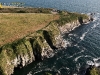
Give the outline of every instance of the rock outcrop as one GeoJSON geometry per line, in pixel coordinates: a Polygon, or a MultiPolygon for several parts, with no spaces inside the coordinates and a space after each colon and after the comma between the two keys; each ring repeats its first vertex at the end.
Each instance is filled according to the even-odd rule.
{"type": "Polygon", "coordinates": [[[58,22],[54,21],[51,22],[44,28],[25,37],[24,38],[13,42],[9,44],[3,45],[5,46],[0,47],[0,75],[9,75],[13,74],[14,70],[14,68],[20,68],[25,66],[35,61],[39,60],[43,60],[43,59],[52,57],[54,54],[54,50],[56,49],[66,47],[64,46],[65,44],[63,37],[62,39],[62,34],[67,33],[72,30],[76,27],[80,26],[81,24],[89,22],[88,18],[82,18],[82,17],[81,15],[81,19],[80,21],[79,17],[75,20],[71,22],[65,24],[61,26],[58,22]]]}
{"type": "Polygon", "coordinates": [[[89,65],[89,66],[86,70],[86,71],[85,75],[100,75],[100,68],[98,67],[93,66],[95,65],[89,65]]]}

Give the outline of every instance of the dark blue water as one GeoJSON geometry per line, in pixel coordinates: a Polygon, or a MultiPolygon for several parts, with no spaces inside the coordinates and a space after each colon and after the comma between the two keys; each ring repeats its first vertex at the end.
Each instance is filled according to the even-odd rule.
{"type": "Polygon", "coordinates": [[[14,0],[0,0],[0,2],[7,2],[25,2],[25,6],[37,7],[54,8],[62,10],[71,11],[71,12],[88,13],[86,14],[93,12],[91,13],[95,13],[94,18],[95,20],[89,24],[83,25],[77,28],[73,31],[68,34],[63,35],[65,40],[65,41],[69,42],[70,46],[70,47],[65,46],[68,48],[62,50],[58,50],[55,52],[55,56],[51,58],[41,61],[37,63],[33,63],[28,66],[24,68],[20,71],[17,71],[18,75],[40,75],[45,72],[49,72],[55,75],[57,72],[62,74],[63,75],[82,75],[85,67],[87,65],[95,64],[95,66],[100,66],[100,13],[100,1],[98,0],[14,0]]]}

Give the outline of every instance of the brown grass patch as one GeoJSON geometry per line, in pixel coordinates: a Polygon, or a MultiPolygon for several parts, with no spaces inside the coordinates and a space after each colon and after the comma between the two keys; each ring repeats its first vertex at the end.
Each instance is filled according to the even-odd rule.
{"type": "Polygon", "coordinates": [[[13,41],[24,37],[25,36],[42,28],[44,27],[51,21],[59,18],[59,16],[57,15],[50,14],[46,14],[38,13],[40,14],[36,13],[19,13],[21,14],[17,13],[0,13],[0,45],[2,45],[13,41]]]}

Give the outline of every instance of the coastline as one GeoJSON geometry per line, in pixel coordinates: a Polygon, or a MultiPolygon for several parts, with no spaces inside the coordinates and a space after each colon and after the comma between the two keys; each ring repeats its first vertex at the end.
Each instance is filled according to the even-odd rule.
{"type": "MultiPolygon", "coordinates": [[[[38,31],[36,31],[36,32],[29,35],[20,40],[15,41],[9,44],[5,45],[0,48],[1,52],[1,57],[3,53],[4,55],[5,53],[6,58],[4,57],[0,58],[3,61],[1,65],[0,66],[0,70],[5,74],[2,74],[2,75],[6,74],[4,75],[11,75],[14,71],[14,69],[16,69],[26,66],[31,63],[35,61],[42,60],[46,58],[50,58],[53,53],[55,49],[63,48],[65,47],[65,43],[63,37],[62,39],[62,34],[66,33],[67,31],[67,33],[72,30],[79,26],[85,24],[83,23],[89,22],[89,19],[88,18],[86,19],[83,18],[82,20],[82,24],[80,24],[79,17],[76,17],[75,20],[68,23],[66,23],[66,20],[67,19],[55,21],[50,22],[47,26],[38,31]],[[10,56],[7,55],[11,54],[10,55],[10,56]],[[9,69],[6,68],[9,67],[9,69]],[[65,20],[65,23],[62,22],[64,22],[65,20]],[[61,23],[59,22],[61,21],[61,23]]],[[[64,15],[65,16],[66,12],[64,15]]],[[[63,19],[63,17],[61,18],[63,19]]]]}

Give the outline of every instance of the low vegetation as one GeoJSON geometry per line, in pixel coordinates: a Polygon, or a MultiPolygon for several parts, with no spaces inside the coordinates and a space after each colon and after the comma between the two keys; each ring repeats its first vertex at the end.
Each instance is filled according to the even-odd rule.
{"type": "Polygon", "coordinates": [[[29,7],[31,8],[23,7],[14,7],[6,6],[2,6],[2,8],[0,8],[0,13],[51,13],[51,10],[53,9],[45,8],[33,8],[29,7]]]}
{"type": "Polygon", "coordinates": [[[90,71],[90,75],[99,75],[98,72],[99,71],[95,68],[92,68],[90,71]]]}
{"type": "Polygon", "coordinates": [[[40,13],[42,14],[38,13],[19,13],[21,14],[15,13],[0,13],[0,45],[7,44],[5,43],[11,42],[20,38],[22,38],[27,35],[38,30],[39,30],[47,25],[50,21],[54,20],[59,19],[59,15],[48,14],[44,14],[40,13]]]}
{"type": "Polygon", "coordinates": [[[61,13],[60,11],[60,18],[61,19],[57,20],[57,24],[58,22],[60,26],[65,25],[63,24],[71,22],[81,19],[88,19],[88,16],[84,14],[74,13],[66,12],[62,11],[61,13]]]}

